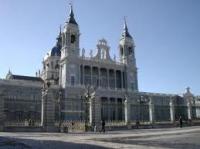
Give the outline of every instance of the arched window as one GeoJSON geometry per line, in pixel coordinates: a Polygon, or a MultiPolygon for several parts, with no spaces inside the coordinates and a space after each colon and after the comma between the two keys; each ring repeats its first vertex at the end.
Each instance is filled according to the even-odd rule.
{"type": "Polygon", "coordinates": [[[75,76],[71,76],[70,80],[71,84],[71,86],[74,86],[75,84],[75,76]]]}
{"type": "Polygon", "coordinates": [[[54,64],[52,60],[51,65],[52,70],[54,68],[54,64]]]}
{"type": "Polygon", "coordinates": [[[132,47],[129,47],[128,49],[128,53],[129,55],[132,54],[133,50],[132,51],[132,47]]]}
{"type": "Polygon", "coordinates": [[[74,36],[72,33],[71,38],[71,43],[74,43],[76,40],[75,34],[74,36]]]}
{"type": "Polygon", "coordinates": [[[52,79],[54,79],[54,75],[52,73],[51,78],[52,79]]]}
{"type": "Polygon", "coordinates": [[[123,47],[120,47],[120,54],[123,55],[124,55],[123,47]]]}

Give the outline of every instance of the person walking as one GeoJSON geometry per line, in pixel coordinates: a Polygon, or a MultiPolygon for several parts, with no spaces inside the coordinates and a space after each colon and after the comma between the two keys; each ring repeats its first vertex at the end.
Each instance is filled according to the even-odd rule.
{"type": "Polygon", "coordinates": [[[181,115],[179,118],[179,124],[180,128],[182,128],[183,122],[181,115]]]}
{"type": "Polygon", "coordinates": [[[105,132],[105,120],[103,118],[102,123],[102,130],[101,130],[104,134],[105,132]]]}

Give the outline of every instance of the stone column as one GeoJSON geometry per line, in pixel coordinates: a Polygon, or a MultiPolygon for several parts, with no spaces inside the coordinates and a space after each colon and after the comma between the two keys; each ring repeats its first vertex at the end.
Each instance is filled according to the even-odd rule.
{"type": "Polygon", "coordinates": [[[101,101],[99,96],[93,95],[93,98],[90,100],[93,102],[90,102],[90,123],[92,126],[96,126],[97,130],[100,130],[101,128],[101,101]]]}
{"type": "Polygon", "coordinates": [[[46,132],[53,132],[57,131],[55,125],[55,104],[53,92],[53,89],[49,89],[51,88],[44,90],[42,93],[42,101],[41,118],[41,124],[46,132]]]}
{"type": "Polygon", "coordinates": [[[192,120],[192,106],[190,102],[188,102],[187,105],[187,109],[188,113],[187,111],[188,115],[188,120],[192,120]]]}
{"type": "Polygon", "coordinates": [[[117,88],[116,83],[116,70],[114,70],[114,89],[116,89],[117,88]]]}
{"type": "Polygon", "coordinates": [[[108,114],[108,121],[112,120],[111,119],[111,101],[109,97],[107,99],[108,103],[107,101],[108,114]]]}
{"type": "Polygon", "coordinates": [[[109,75],[109,69],[105,69],[107,70],[107,88],[110,88],[110,86],[109,83],[110,85],[109,78],[110,78],[109,75]]]}
{"type": "Polygon", "coordinates": [[[121,75],[121,89],[123,89],[123,73],[124,72],[120,71],[121,75]]]}
{"type": "Polygon", "coordinates": [[[95,117],[95,98],[93,94],[92,96],[89,100],[89,121],[91,126],[94,125],[95,119],[94,121],[95,117]]]}
{"type": "Polygon", "coordinates": [[[153,124],[154,122],[154,105],[152,101],[152,99],[150,99],[149,104],[149,115],[150,123],[153,124]]]}
{"type": "Polygon", "coordinates": [[[190,88],[188,86],[186,89],[186,93],[183,95],[184,99],[187,103],[187,109],[188,119],[191,120],[192,120],[192,104],[194,100],[194,95],[190,92],[190,88]]]}
{"type": "Polygon", "coordinates": [[[119,99],[115,98],[115,119],[117,122],[118,118],[118,100],[119,99]]]}
{"type": "Polygon", "coordinates": [[[173,100],[170,100],[169,107],[170,105],[170,119],[173,124],[175,121],[175,111],[174,104],[173,100]]]}
{"type": "Polygon", "coordinates": [[[83,87],[85,84],[85,66],[83,65],[82,67],[83,71],[81,72],[83,72],[82,77],[83,75],[83,87]]]}
{"type": "Polygon", "coordinates": [[[129,124],[130,120],[130,104],[129,99],[125,99],[124,103],[124,107],[125,113],[124,111],[125,116],[125,120],[126,124],[129,124]]]}
{"type": "Polygon", "coordinates": [[[93,67],[91,65],[91,86],[93,86],[93,67]]]}
{"type": "Polygon", "coordinates": [[[100,96],[96,96],[95,101],[95,120],[96,126],[100,127],[98,126],[101,125],[101,107],[102,103],[101,105],[101,100],[100,96]]]}
{"type": "MultiPolygon", "coordinates": [[[[80,87],[81,85],[81,74],[82,76],[81,69],[81,65],[79,65],[79,82],[78,83],[80,87]]],[[[59,78],[59,80],[60,80],[60,79],[59,78]]]]}
{"type": "Polygon", "coordinates": [[[98,68],[98,87],[101,87],[101,83],[100,78],[101,80],[100,75],[100,68],[98,68]]]}
{"type": "Polygon", "coordinates": [[[2,95],[0,93],[0,131],[4,131],[3,130],[4,123],[3,125],[4,119],[4,111],[3,113],[4,107],[4,99],[2,95]]]}

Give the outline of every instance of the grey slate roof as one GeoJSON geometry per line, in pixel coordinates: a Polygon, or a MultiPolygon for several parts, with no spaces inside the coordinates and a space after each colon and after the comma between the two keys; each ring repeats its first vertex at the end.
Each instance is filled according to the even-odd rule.
{"type": "Polygon", "coordinates": [[[74,17],[74,15],[72,6],[71,4],[70,14],[68,19],[68,23],[69,23],[73,24],[78,25],[74,17]]]}
{"type": "Polygon", "coordinates": [[[6,79],[13,80],[19,80],[32,81],[36,81],[43,82],[43,80],[39,77],[26,76],[18,75],[11,75],[6,79]]]}

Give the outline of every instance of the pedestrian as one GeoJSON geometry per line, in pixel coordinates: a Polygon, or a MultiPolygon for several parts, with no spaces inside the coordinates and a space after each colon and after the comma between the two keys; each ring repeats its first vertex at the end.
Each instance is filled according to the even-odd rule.
{"type": "Polygon", "coordinates": [[[181,115],[179,118],[179,124],[180,128],[182,128],[183,122],[181,115]]]}
{"type": "Polygon", "coordinates": [[[105,133],[105,120],[103,118],[102,123],[102,132],[105,133]]]}
{"type": "Polygon", "coordinates": [[[74,126],[75,124],[73,120],[71,124],[72,126],[72,132],[74,132],[74,126]]]}
{"type": "Polygon", "coordinates": [[[97,130],[97,129],[95,124],[94,129],[95,134],[97,130]]]}

